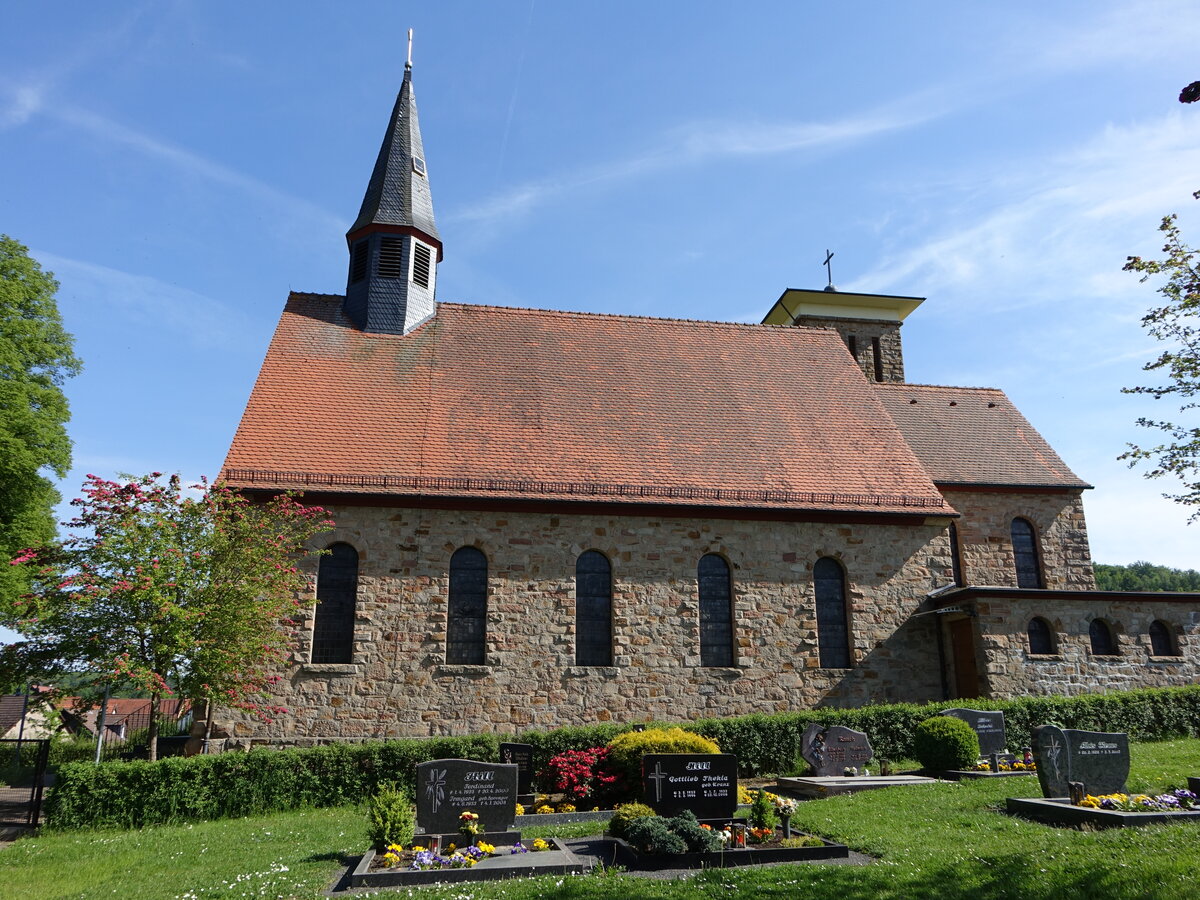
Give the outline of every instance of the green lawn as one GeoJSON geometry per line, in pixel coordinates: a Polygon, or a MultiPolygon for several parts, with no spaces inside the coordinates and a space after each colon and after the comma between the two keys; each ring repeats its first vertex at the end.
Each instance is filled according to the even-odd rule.
{"type": "MultiPolygon", "coordinates": [[[[660,882],[608,874],[414,890],[422,898],[670,898],[713,897],[790,898],[820,894],[846,900],[929,897],[987,900],[994,898],[1161,898],[1165,900],[1199,897],[1200,824],[1184,824],[1123,831],[1083,832],[1051,828],[999,815],[1005,797],[1038,795],[1035,778],[892,789],[801,804],[794,824],[880,857],[877,863],[865,867],[805,865],[703,872],[685,882],[660,882]]],[[[320,897],[344,861],[364,848],[364,817],[356,810],[342,808],[122,832],[109,831],[49,834],[19,841],[0,852],[0,899],[111,898],[320,897]]],[[[1200,775],[1200,739],[1134,745],[1130,789],[1154,790],[1183,785],[1187,775],[1200,775]]],[[[526,830],[527,836],[586,834],[587,826],[526,830]]],[[[406,891],[381,896],[409,896],[406,891]]]]}

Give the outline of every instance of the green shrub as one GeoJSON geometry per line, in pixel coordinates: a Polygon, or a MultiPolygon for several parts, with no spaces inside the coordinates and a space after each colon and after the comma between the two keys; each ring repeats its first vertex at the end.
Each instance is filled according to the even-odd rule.
{"type": "Polygon", "coordinates": [[[692,753],[711,754],[721,752],[717,743],[698,734],[675,727],[667,729],[657,728],[627,732],[618,736],[609,743],[609,762],[612,770],[624,776],[627,784],[641,785],[641,761],[643,755],[651,753],[692,753]]]}
{"type": "Polygon", "coordinates": [[[950,716],[935,716],[925,720],[918,725],[913,735],[913,748],[915,756],[925,769],[936,772],[965,769],[970,767],[978,760],[980,749],[977,733],[965,722],[950,716]]]}
{"type": "Polygon", "coordinates": [[[752,827],[774,829],[779,822],[774,807],[765,790],[759,789],[750,808],[748,816],[749,822],[752,827]]]}
{"type": "Polygon", "coordinates": [[[693,812],[685,811],[677,816],[666,820],[668,829],[683,840],[689,852],[704,852],[719,849],[722,843],[721,839],[718,834],[701,826],[693,812]]]}
{"type": "Polygon", "coordinates": [[[372,846],[381,853],[390,845],[395,844],[406,846],[412,842],[415,828],[415,808],[409,794],[391,782],[380,785],[368,802],[368,837],[372,846]]]}
{"type": "Polygon", "coordinates": [[[684,839],[671,831],[668,827],[666,820],[658,817],[640,818],[630,823],[626,831],[626,840],[640,852],[655,855],[677,854],[687,851],[687,845],[684,839]]]}
{"type": "Polygon", "coordinates": [[[781,847],[789,849],[824,846],[824,841],[818,837],[809,835],[785,838],[780,841],[781,847]]]}
{"type": "Polygon", "coordinates": [[[628,825],[638,819],[657,816],[655,810],[646,804],[636,802],[619,805],[615,810],[615,815],[609,820],[608,831],[613,837],[625,838],[628,825]]]}

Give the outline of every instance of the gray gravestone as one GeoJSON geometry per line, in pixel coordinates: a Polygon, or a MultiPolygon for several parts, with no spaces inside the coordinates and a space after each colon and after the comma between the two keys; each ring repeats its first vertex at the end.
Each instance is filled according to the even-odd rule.
{"type": "Polygon", "coordinates": [[[980,755],[984,757],[1007,750],[1007,739],[1003,711],[985,711],[961,708],[944,710],[941,715],[957,718],[971,726],[978,736],[980,747],[980,755]]]}
{"type": "Polygon", "coordinates": [[[1068,797],[1070,782],[1082,782],[1086,793],[1094,795],[1124,792],[1130,766],[1128,736],[1123,733],[1110,733],[1065,729],[1050,725],[1043,725],[1033,731],[1033,752],[1040,784],[1045,797],[1068,797]]]}
{"type": "Polygon", "coordinates": [[[801,756],[812,767],[816,776],[842,776],[847,766],[862,770],[872,757],[873,752],[866,734],[841,726],[823,727],[814,723],[807,728],[802,738],[801,756]]]}
{"type": "Polygon", "coordinates": [[[443,759],[417,764],[416,769],[416,787],[417,827],[425,833],[444,834],[456,832],[459,827],[459,816],[463,811],[478,813],[481,831],[495,832],[507,830],[514,823],[517,788],[517,765],[497,764],[459,759],[443,759]]]}
{"type": "Polygon", "coordinates": [[[673,816],[690,809],[698,819],[728,819],[733,817],[737,806],[737,756],[732,754],[647,754],[642,757],[643,793],[647,803],[661,816],[673,816]]]}
{"type": "Polygon", "coordinates": [[[530,794],[532,790],[533,762],[533,745],[518,743],[499,743],[500,762],[507,764],[515,764],[518,769],[518,793],[524,795],[530,794]]]}

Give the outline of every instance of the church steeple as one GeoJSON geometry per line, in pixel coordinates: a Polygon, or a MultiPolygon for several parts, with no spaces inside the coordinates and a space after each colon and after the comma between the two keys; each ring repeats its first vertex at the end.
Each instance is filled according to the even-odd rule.
{"type": "Polygon", "coordinates": [[[411,29],[409,33],[409,55],[402,84],[357,218],[346,235],[350,255],[345,312],[358,327],[367,332],[401,334],[409,332],[435,313],[436,266],[442,257],[442,244],[435,224],[427,170],[412,84],[411,29]]]}

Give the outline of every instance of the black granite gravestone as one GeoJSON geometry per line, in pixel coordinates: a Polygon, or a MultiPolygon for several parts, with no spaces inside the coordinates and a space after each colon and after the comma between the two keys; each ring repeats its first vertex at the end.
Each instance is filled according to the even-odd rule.
{"type": "Polygon", "coordinates": [[[532,789],[533,765],[532,761],[534,749],[532,745],[519,743],[500,743],[499,747],[500,761],[506,764],[515,764],[518,769],[518,793],[524,795],[530,794],[532,789]]]}
{"type": "Polygon", "coordinates": [[[1007,750],[1007,739],[1003,711],[985,711],[962,708],[943,710],[942,715],[957,718],[971,726],[978,736],[980,747],[980,755],[984,757],[1007,750]]]}
{"type": "Polygon", "coordinates": [[[459,827],[459,815],[466,810],[478,814],[481,830],[491,832],[507,830],[514,823],[517,788],[517,766],[513,764],[497,764],[459,759],[443,759],[417,764],[416,769],[416,787],[417,828],[425,833],[443,834],[456,832],[459,827]]]}
{"type": "Polygon", "coordinates": [[[1069,796],[1069,782],[1081,782],[1087,794],[1096,795],[1124,792],[1130,766],[1128,736],[1123,733],[1110,733],[1065,729],[1050,725],[1043,725],[1033,731],[1033,752],[1043,796],[1057,798],[1069,796]]]}
{"type": "Polygon", "coordinates": [[[689,809],[700,819],[731,819],[737,807],[737,756],[732,754],[646,754],[642,759],[643,793],[647,803],[661,816],[672,816],[689,809]]]}
{"type": "Polygon", "coordinates": [[[866,734],[841,726],[823,727],[814,723],[807,728],[802,738],[801,751],[802,758],[812,767],[816,776],[842,776],[847,768],[851,767],[861,771],[872,758],[873,752],[866,734]]]}

